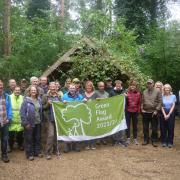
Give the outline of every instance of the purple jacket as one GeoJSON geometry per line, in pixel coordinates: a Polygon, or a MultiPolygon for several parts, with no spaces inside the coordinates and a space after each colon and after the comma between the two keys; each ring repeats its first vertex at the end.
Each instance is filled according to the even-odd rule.
{"type": "MultiPolygon", "coordinates": [[[[23,126],[25,126],[29,124],[31,127],[35,127],[35,121],[34,123],[35,117],[35,107],[32,101],[29,97],[25,97],[23,102],[21,106],[20,112],[21,118],[21,122],[23,126]]],[[[40,106],[40,117],[42,121],[42,102],[40,98],[38,98],[38,99],[40,106]]]]}

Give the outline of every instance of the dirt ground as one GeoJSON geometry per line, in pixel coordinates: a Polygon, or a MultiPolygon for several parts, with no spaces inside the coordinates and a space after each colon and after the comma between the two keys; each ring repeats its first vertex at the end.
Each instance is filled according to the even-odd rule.
{"type": "MultiPolygon", "coordinates": [[[[67,154],[63,154],[58,158],[57,156],[53,156],[53,159],[48,161],[44,158],[37,158],[31,162],[25,159],[24,152],[17,151],[10,153],[10,163],[6,164],[0,161],[0,180],[28,180],[62,180],[66,179],[81,180],[97,180],[134,180],[139,179],[146,180],[179,180],[180,178],[180,120],[176,121],[175,138],[175,147],[171,149],[167,148],[162,148],[160,144],[157,148],[152,147],[152,145],[142,146],[131,145],[127,148],[119,147],[114,147],[110,145],[104,146],[97,146],[97,150],[91,151],[84,150],[80,153],[72,152],[67,154]]],[[[141,130],[138,134],[142,134],[141,130]]],[[[140,139],[139,142],[143,142],[140,139]]],[[[142,137],[138,138],[141,139],[142,137]]]]}

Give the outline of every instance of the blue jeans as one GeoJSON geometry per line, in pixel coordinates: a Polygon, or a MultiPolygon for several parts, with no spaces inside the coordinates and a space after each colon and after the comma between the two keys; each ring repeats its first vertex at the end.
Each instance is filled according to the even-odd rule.
{"type": "Polygon", "coordinates": [[[25,148],[25,150],[27,158],[31,156],[39,156],[37,155],[41,153],[41,124],[36,124],[35,127],[29,129],[25,128],[24,131],[25,148]]]}
{"type": "Polygon", "coordinates": [[[2,151],[1,156],[7,156],[7,151],[8,141],[9,135],[8,128],[8,124],[4,124],[6,125],[3,125],[3,127],[0,127],[1,137],[1,153],[2,151]]]}

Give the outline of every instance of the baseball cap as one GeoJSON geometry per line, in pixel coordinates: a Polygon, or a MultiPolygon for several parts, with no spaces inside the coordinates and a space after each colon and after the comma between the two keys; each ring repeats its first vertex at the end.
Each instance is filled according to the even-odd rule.
{"type": "Polygon", "coordinates": [[[75,83],[80,83],[80,80],[78,78],[74,78],[72,82],[75,83]]]}
{"type": "Polygon", "coordinates": [[[149,79],[148,78],[147,83],[151,83],[151,84],[155,82],[151,79],[149,79]]]}

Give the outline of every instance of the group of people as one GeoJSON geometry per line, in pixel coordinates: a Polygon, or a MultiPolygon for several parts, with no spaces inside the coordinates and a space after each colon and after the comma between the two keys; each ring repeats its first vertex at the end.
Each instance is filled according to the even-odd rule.
{"type": "MultiPolygon", "coordinates": [[[[162,146],[172,148],[173,146],[175,119],[174,110],[176,101],[176,97],[172,92],[172,87],[168,84],[163,85],[160,81],[155,83],[151,78],[147,82],[147,89],[141,93],[138,89],[138,85],[135,80],[131,80],[127,89],[124,89],[122,81],[117,80],[113,83],[111,79],[107,78],[105,82],[102,81],[97,83],[97,89],[96,91],[92,81],[88,80],[82,84],[78,78],[70,79],[69,77],[65,82],[64,88],[61,86],[59,81],[48,82],[47,77],[30,77],[30,85],[26,79],[22,79],[18,86],[15,79],[9,79],[9,89],[4,91],[4,84],[2,80],[0,80],[0,122],[1,144],[1,154],[3,162],[9,162],[8,153],[14,150],[15,144],[21,150],[25,150],[25,153],[28,160],[32,161],[36,157],[41,157],[45,156],[47,160],[51,159],[53,153],[57,153],[58,149],[58,145],[56,137],[56,129],[52,106],[53,101],[67,103],[75,101],[88,101],[96,99],[102,99],[118,95],[124,95],[126,99],[125,114],[127,126],[127,130],[122,130],[108,138],[112,140],[112,145],[120,145],[126,147],[131,143],[139,146],[138,137],[138,114],[142,113],[143,130],[144,138],[142,145],[147,145],[150,141],[154,147],[157,147],[157,143],[159,139],[162,143],[162,146]],[[133,135],[133,142],[131,139],[131,125],[132,123],[133,135]],[[160,136],[158,136],[158,129],[160,129],[160,136]],[[152,130],[151,137],[149,131],[152,130]]],[[[63,148],[65,153],[73,150],[79,152],[82,147],[82,142],[64,142],[63,148]]],[[[96,149],[96,144],[107,144],[107,138],[100,139],[83,142],[87,150],[91,149],[92,150],[96,149]]]]}

